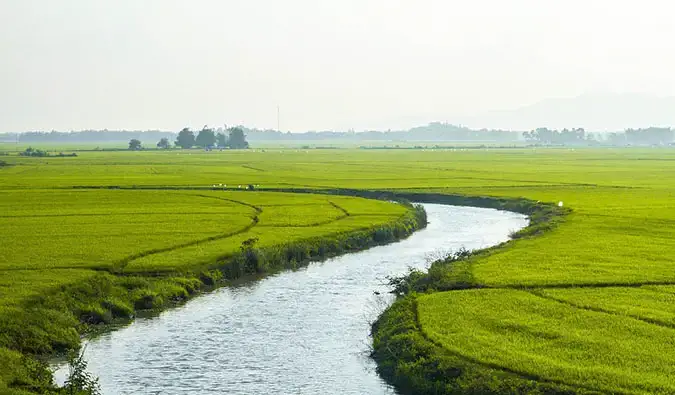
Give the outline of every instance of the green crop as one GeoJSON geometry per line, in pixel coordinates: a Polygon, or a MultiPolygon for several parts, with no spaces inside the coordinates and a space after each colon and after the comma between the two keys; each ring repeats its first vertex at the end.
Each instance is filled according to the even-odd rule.
{"type": "Polygon", "coordinates": [[[545,381],[556,381],[607,392],[629,392],[646,394],[675,391],[675,384],[672,380],[675,370],[675,344],[672,340],[672,329],[624,316],[577,308],[564,303],[542,298],[526,291],[481,289],[438,293],[418,298],[418,311],[420,324],[425,335],[448,350],[469,359],[488,365],[504,366],[519,374],[545,381]]]}
{"type": "MultiPolygon", "coordinates": [[[[295,259],[326,248],[317,239],[385,225],[407,212],[402,205],[341,196],[275,193],[275,189],[331,190],[335,188],[417,194],[483,196],[514,200],[514,207],[525,201],[562,204],[572,211],[506,245],[451,265],[436,265],[424,291],[447,290],[414,299],[420,322],[403,321],[414,334],[386,340],[392,353],[404,338],[407,346],[424,345],[410,362],[403,357],[391,364],[414,389],[443,376],[448,382],[432,384],[435,392],[561,393],[578,392],[673,393],[671,360],[675,322],[671,299],[675,282],[675,153],[672,149],[450,149],[434,150],[282,149],[269,148],[244,151],[215,151],[79,152],[77,157],[30,158],[13,155],[1,157],[9,166],[0,166],[0,326],[0,343],[17,351],[42,350],[55,341],[77,342],[76,326],[79,319],[106,321],[106,311],[158,305],[196,289],[195,281],[211,281],[209,271],[241,251],[242,243],[252,239],[259,266],[290,242],[307,242],[283,252],[295,259]],[[75,305],[82,316],[42,332],[29,330],[59,319],[44,311],[63,311],[75,305]],[[89,301],[83,306],[56,292],[65,292],[89,301]],[[7,337],[22,331],[13,328],[28,328],[21,339],[7,337]],[[29,307],[47,304],[49,310],[34,312],[29,307]],[[139,306],[128,306],[130,293],[139,306]],[[259,191],[244,191],[249,184],[259,191]]],[[[12,362],[19,358],[13,352],[1,350],[12,362]]],[[[0,380],[11,382],[10,375],[0,375],[0,380]]],[[[18,369],[11,377],[24,377],[18,369]]]]}

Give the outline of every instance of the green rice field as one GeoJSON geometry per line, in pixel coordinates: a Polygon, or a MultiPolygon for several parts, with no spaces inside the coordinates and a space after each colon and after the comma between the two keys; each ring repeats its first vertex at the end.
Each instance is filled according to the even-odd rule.
{"type": "Polygon", "coordinates": [[[378,360],[386,378],[408,393],[619,393],[632,394],[675,393],[675,153],[673,149],[457,149],[437,150],[279,149],[269,148],[237,152],[170,151],[126,152],[80,152],[77,157],[24,158],[12,155],[0,157],[10,165],[0,167],[0,355],[12,367],[0,371],[0,393],[4,386],[19,391],[35,391],[35,375],[21,359],[78,335],[80,317],[62,318],[58,313],[71,304],[67,296],[47,297],[60,290],[108,301],[91,306],[91,314],[107,306],[125,310],[124,292],[145,292],[160,297],[177,288],[190,289],[195,279],[185,273],[212,269],[215,263],[239,251],[243,242],[254,237],[262,248],[386,224],[406,214],[403,205],[344,196],[274,192],[275,188],[348,189],[520,198],[563,205],[571,210],[551,231],[518,239],[485,253],[473,256],[462,267],[472,284],[466,289],[430,289],[406,297],[392,307],[374,335],[375,346],[420,348],[410,359],[378,360]],[[408,306],[414,306],[414,315],[401,314],[397,322],[409,323],[404,330],[396,333],[394,316],[408,306]],[[243,191],[248,184],[257,185],[262,191],[243,191]],[[32,311],[38,304],[47,310],[32,311]]]}

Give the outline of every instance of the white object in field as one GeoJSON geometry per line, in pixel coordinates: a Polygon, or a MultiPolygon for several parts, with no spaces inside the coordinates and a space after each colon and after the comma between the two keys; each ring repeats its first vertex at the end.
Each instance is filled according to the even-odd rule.
{"type": "Polygon", "coordinates": [[[563,207],[563,202],[561,201],[559,201],[558,204],[559,207],[563,207]]]}
{"type": "Polygon", "coordinates": [[[238,185],[238,188],[241,188],[241,185],[238,185]]]}

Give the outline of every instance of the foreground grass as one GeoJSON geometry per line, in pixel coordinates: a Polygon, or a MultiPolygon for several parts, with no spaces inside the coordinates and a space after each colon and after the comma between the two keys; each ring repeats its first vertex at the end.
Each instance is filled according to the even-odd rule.
{"type": "MultiPolygon", "coordinates": [[[[37,196],[45,189],[56,194],[74,186],[207,188],[218,183],[233,185],[260,184],[262,188],[390,190],[408,196],[419,192],[440,200],[445,196],[484,196],[521,202],[510,206],[491,200],[448,198],[445,202],[519,209],[525,201],[557,204],[561,200],[573,213],[554,219],[553,227],[543,224],[502,247],[449,265],[438,264],[422,282],[425,286],[394,305],[376,325],[375,341],[383,374],[409,393],[675,393],[670,382],[673,329],[672,288],[675,284],[673,259],[675,219],[675,150],[612,149],[594,150],[547,149],[411,151],[307,150],[264,150],[245,152],[83,152],[76,158],[36,158],[2,157],[13,166],[0,167],[0,192],[12,197],[2,209],[3,220],[19,207],[10,203],[17,195],[37,196]]],[[[126,262],[123,273],[161,273],[164,283],[154,285],[146,301],[172,299],[172,289],[189,289],[189,281],[173,274],[183,271],[185,260],[203,253],[205,263],[226,245],[215,239],[198,246],[146,255],[126,262]],[[171,269],[162,273],[163,262],[171,269]]],[[[307,216],[306,222],[268,204],[259,215],[254,232],[289,224],[277,238],[302,237],[311,224],[339,231],[353,216],[330,222],[342,215],[332,206],[323,205],[326,217],[307,216]]],[[[16,274],[7,282],[27,284],[19,292],[0,287],[3,301],[35,297],[30,284],[51,282],[55,274],[33,278],[21,251],[4,245],[0,252],[16,274]]],[[[112,259],[62,267],[63,259],[53,260],[54,271],[68,270],[76,284],[105,284],[120,255],[110,250],[112,259]]],[[[187,196],[186,210],[222,204],[223,213],[194,213],[205,221],[203,228],[185,222],[185,230],[211,238],[209,218],[237,211],[238,218],[255,216],[255,208],[234,206],[223,200],[187,196]]],[[[107,292],[111,295],[139,292],[147,285],[113,284],[107,292]]],[[[21,219],[11,224],[25,235],[50,221],[25,219],[33,225],[21,228],[21,219]]],[[[148,238],[144,251],[174,245],[148,238]]],[[[359,213],[346,202],[336,202],[341,208],[359,213]]],[[[364,225],[379,220],[376,216],[363,216],[364,225]]],[[[294,209],[308,210],[312,202],[303,202],[294,209]]],[[[119,296],[108,301],[124,310],[119,296]]],[[[224,192],[177,191],[205,195],[224,192]]],[[[40,315],[27,313],[26,321],[40,315]]],[[[58,230],[67,232],[68,221],[58,230]]],[[[175,199],[169,206],[182,207],[175,199]]],[[[72,246],[74,253],[85,247],[72,246]]]]}
{"type": "Polygon", "coordinates": [[[538,296],[525,291],[484,289],[436,293],[418,298],[419,323],[425,336],[447,350],[469,359],[493,366],[506,366],[519,374],[551,382],[560,382],[608,392],[627,392],[648,394],[659,392],[675,392],[675,384],[672,380],[675,370],[675,344],[672,340],[672,329],[627,317],[580,309],[551,300],[543,300],[538,296]]]}

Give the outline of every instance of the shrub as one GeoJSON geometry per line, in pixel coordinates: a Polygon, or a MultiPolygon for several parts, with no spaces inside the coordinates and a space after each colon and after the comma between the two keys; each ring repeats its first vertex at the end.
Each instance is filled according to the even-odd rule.
{"type": "Polygon", "coordinates": [[[49,153],[45,151],[37,149],[33,149],[32,147],[29,147],[24,151],[18,154],[21,156],[40,157],[45,157],[49,156],[49,153]]]}
{"type": "Polygon", "coordinates": [[[88,365],[84,359],[84,350],[80,353],[71,350],[68,354],[69,375],[60,393],[71,395],[98,395],[102,394],[98,379],[86,371],[88,365]]]}

